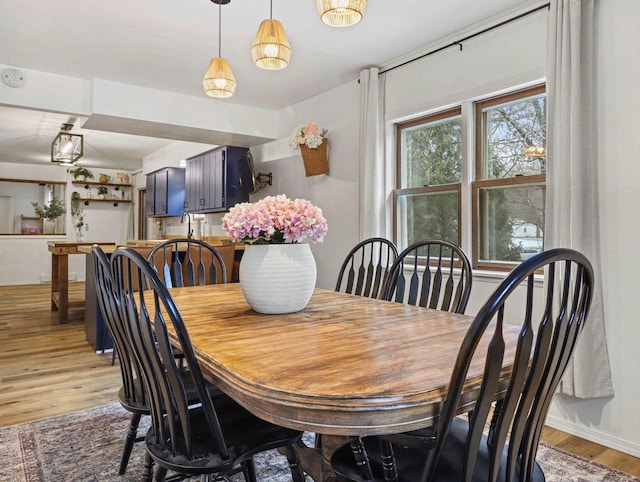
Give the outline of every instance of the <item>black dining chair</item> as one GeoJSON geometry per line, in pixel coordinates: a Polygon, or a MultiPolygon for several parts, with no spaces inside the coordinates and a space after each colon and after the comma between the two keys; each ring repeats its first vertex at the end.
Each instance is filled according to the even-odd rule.
{"type": "Polygon", "coordinates": [[[227,283],[227,270],[222,256],[214,247],[204,241],[192,238],[177,238],[164,241],[156,246],[149,252],[147,259],[153,266],[160,278],[167,287],[180,287],[222,283],[227,283]]]}
{"type": "MultiPolygon", "coordinates": [[[[116,285],[112,275],[110,261],[100,246],[93,244],[92,249],[96,292],[98,299],[98,304],[107,329],[114,342],[114,350],[117,350],[122,381],[122,386],[118,393],[118,399],[122,407],[132,414],[126,436],[120,463],[118,474],[123,475],[126,471],[134,443],[144,441],[144,437],[138,437],[138,429],[142,416],[150,415],[149,400],[142,379],[142,372],[134,355],[116,296],[116,285]]],[[[189,399],[197,398],[197,393],[195,387],[191,381],[189,372],[183,368],[180,373],[189,399]]],[[[207,384],[207,390],[214,395],[220,393],[215,386],[207,384]]],[[[132,289],[137,290],[138,286],[135,280],[132,284],[132,289]]]]}
{"type": "MultiPolygon", "coordinates": [[[[472,272],[471,265],[464,251],[458,246],[445,240],[434,240],[418,241],[409,246],[400,253],[391,267],[384,293],[383,299],[403,303],[463,314],[468,303],[472,285],[472,272]]],[[[381,436],[379,442],[382,450],[389,462],[393,463],[391,442],[397,437],[416,447],[429,446],[431,438],[428,430],[415,430],[409,433],[381,436]]]]}
{"type": "Polygon", "coordinates": [[[118,475],[123,475],[126,471],[129,459],[135,442],[144,440],[137,437],[137,431],[142,415],[150,415],[150,409],[142,381],[141,374],[130,347],[126,332],[115,295],[115,285],[111,272],[110,262],[101,247],[93,244],[92,249],[94,268],[95,283],[99,306],[108,332],[114,342],[114,349],[119,353],[118,357],[122,382],[122,386],[118,393],[119,402],[124,409],[131,413],[130,425],[125,440],[119,468],[118,475]]]}
{"type": "Polygon", "coordinates": [[[469,299],[472,283],[472,272],[470,263],[465,253],[459,246],[444,240],[422,240],[411,245],[400,253],[391,267],[383,298],[386,300],[458,313],[464,313],[469,299]]]}
{"type": "Polygon", "coordinates": [[[542,470],[535,460],[541,433],[551,400],[570,359],[587,318],[593,291],[593,270],[586,257],[572,249],[553,249],[534,256],[515,268],[497,288],[476,315],[462,342],[438,419],[430,430],[430,438],[422,449],[411,445],[416,440],[409,438],[406,444],[400,436],[392,446],[394,464],[389,464],[377,437],[365,437],[360,460],[365,462],[357,466],[351,445],[342,446],[333,454],[331,462],[338,479],[343,481],[384,480],[435,482],[453,481],[468,482],[541,482],[545,480],[542,470]],[[474,357],[484,366],[482,380],[470,387],[467,381],[467,373],[474,357]],[[503,330],[510,330],[513,324],[518,332],[517,348],[513,352],[505,350],[503,330]],[[544,268],[545,284],[540,294],[534,291],[535,279],[544,268]],[[485,353],[477,350],[482,337],[490,342],[485,353]],[[455,416],[470,407],[473,411],[471,418],[455,416]]]}
{"type": "Polygon", "coordinates": [[[153,481],[163,482],[168,471],[187,477],[201,475],[203,480],[242,472],[248,482],[256,482],[254,455],[270,449],[284,448],[294,482],[304,482],[304,477],[294,446],[300,440],[302,432],[277,426],[256,417],[224,394],[212,397],[207,390],[186,326],[167,288],[157,273],[140,254],[128,248],[119,248],[112,256],[112,268],[117,287],[117,297],[127,325],[129,338],[136,358],[141,368],[150,405],[152,425],[145,438],[147,450],[147,467],[156,464],[153,481]],[[198,395],[197,404],[187,396],[180,375],[181,370],[174,355],[174,345],[179,348],[198,395]],[[133,285],[148,287],[149,289],[133,291],[133,285]],[[174,340],[168,334],[174,332],[174,340]]]}
{"type": "Polygon", "coordinates": [[[340,269],[336,285],[335,291],[373,298],[380,298],[384,292],[391,266],[395,260],[398,254],[396,246],[389,240],[378,237],[373,237],[361,241],[353,247],[345,258],[340,269]]]}

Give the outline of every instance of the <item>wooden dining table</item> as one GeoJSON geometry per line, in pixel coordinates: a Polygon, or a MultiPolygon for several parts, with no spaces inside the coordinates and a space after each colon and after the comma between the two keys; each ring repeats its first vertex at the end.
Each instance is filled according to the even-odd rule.
{"type": "MultiPolygon", "coordinates": [[[[276,315],[265,315],[253,311],[243,297],[240,284],[230,284],[171,289],[170,293],[187,327],[191,341],[205,377],[254,414],[281,426],[333,436],[361,436],[402,432],[432,425],[439,412],[460,345],[473,317],[463,315],[351,295],[317,288],[305,309],[295,313],[276,315]]],[[[303,469],[317,481],[331,479],[328,458],[333,447],[323,438],[322,449],[300,446],[303,469]]],[[[478,357],[472,362],[460,406],[460,413],[471,408],[482,376],[484,358],[478,357]]],[[[504,329],[507,352],[513,354],[519,329],[508,325],[504,329]]],[[[478,352],[482,353],[488,340],[482,340],[478,352]]]]}

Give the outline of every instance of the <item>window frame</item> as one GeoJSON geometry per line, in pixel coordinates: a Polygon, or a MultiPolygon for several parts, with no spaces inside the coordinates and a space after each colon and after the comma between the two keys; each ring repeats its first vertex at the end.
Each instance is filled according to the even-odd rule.
{"type": "Polygon", "coordinates": [[[471,219],[472,237],[471,241],[472,263],[473,269],[484,269],[496,271],[508,271],[514,268],[519,263],[513,262],[480,261],[479,257],[480,247],[480,214],[479,198],[480,192],[482,188],[544,185],[546,189],[546,173],[531,175],[518,175],[504,178],[482,179],[485,145],[483,114],[484,109],[498,105],[543,94],[546,94],[546,84],[540,84],[532,87],[516,90],[500,95],[473,102],[475,127],[474,148],[475,146],[474,173],[471,188],[472,197],[471,202],[471,219]]]}
{"type": "Polygon", "coordinates": [[[479,199],[481,190],[487,188],[543,185],[546,189],[546,171],[540,174],[528,175],[516,175],[512,177],[495,179],[482,179],[483,153],[485,139],[483,139],[484,130],[482,111],[489,107],[543,94],[546,96],[546,82],[542,81],[526,87],[514,88],[501,94],[461,101],[453,107],[448,107],[405,120],[399,120],[393,123],[395,147],[395,186],[392,192],[392,233],[394,242],[400,247],[400,242],[405,235],[400,231],[401,221],[398,210],[400,196],[427,194],[448,191],[457,191],[459,228],[457,244],[463,248],[466,253],[471,254],[470,259],[473,269],[500,272],[511,271],[519,262],[479,261],[480,246],[479,199]],[[402,130],[455,116],[460,116],[462,123],[462,152],[461,181],[457,183],[418,187],[402,188],[404,163],[403,156],[402,130]]]}
{"type": "MultiPolygon", "coordinates": [[[[396,178],[395,187],[392,194],[393,239],[395,244],[398,245],[401,233],[399,233],[398,198],[403,196],[457,191],[458,217],[459,224],[457,244],[461,247],[462,235],[462,180],[457,183],[440,184],[432,186],[428,185],[420,187],[402,188],[403,172],[403,146],[401,141],[403,130],[423,124],[435,122],[452,117],[461,117],[461,123],[463,114],[462,105],[457,106],[438,111],[403,122],[395,123],[396,156],[396,178]]],[[[464,154],[460,162],[464,164],[464,154]]]]}

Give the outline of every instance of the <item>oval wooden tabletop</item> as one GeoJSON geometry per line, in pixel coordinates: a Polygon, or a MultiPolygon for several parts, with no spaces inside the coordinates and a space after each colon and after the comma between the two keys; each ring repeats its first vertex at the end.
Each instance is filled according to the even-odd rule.
{"type": "MultiPolygon", "coordinates": [[[[300,312],[283,315],[265,315],[254,312],[245,301],[238,283],[231,284],[171,289],[171,293],[187,327],[205,376],[256,415],[283,426],[333,435],[359,435],[393,433],[429,425],[443,399],[459,347],[472,317],[317,289],[307,307],[300,312]]],[[[473,398],[473,390],[482,372],[483,360],[477,359],[471,367],[466,399],[473,398]]],[[[516,326],[505,329],[508,347],[512,352],[517,336],[516,326]]]]}

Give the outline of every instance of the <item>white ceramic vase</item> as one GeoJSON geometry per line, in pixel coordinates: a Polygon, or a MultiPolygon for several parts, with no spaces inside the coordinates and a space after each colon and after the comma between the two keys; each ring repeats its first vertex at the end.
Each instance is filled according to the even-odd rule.
{"type": "Polygon", "coordinates": [[[317,270],[315,260],[308,244],[281,244],[247,245],[244,252],[240,263],[239,274],[241,287],[245,298],[254,311],[266,314],[279,314],[295,312],[303,309],[311,298],[315,286],[317,270]]]}
{"type": "Polygon", "coordinates": [[[56,226],[55,220],[51,219],[45,219],[43,222],[43,234],[54,234],[55,232],[55,224],[56,226]]]}

